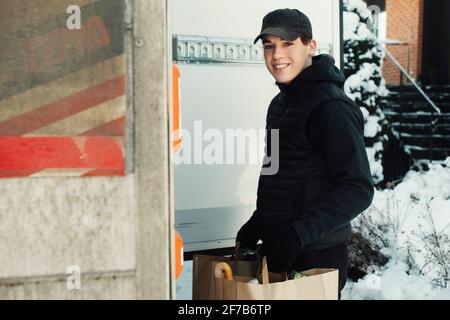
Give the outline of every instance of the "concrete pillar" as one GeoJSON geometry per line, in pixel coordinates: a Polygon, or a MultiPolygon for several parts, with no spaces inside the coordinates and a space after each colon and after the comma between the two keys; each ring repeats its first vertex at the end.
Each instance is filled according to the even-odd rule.
{"type": "MultiPolygon", "coordinates": [[[[126,81],[127,92],[126,165],[126,177],[69,177],[9,178],[0,180],[0,299],[171,299],[174,291],[171,241],[173,220],[171,201],[169,123],[167,94],[168,90],[168,40],[165,0],[125,0],[125,57],[127,62],[126,81]]],[[[64,6],[68,0],[54,2],[64,15],[64,6]]],[[[35,4],[46,9],[46,0],[35,4]]],[[[90,4],[91,0],[83,0],[79,5],[90,4]]]]}
{"type": "Polygon", "coordinates": [[[170,299],[173,285],[171,278],[172,271],[171,262],[171,243],[172,235],[171,228],[173,217],[170,206],[171,185],[169,181],[170,174],[171,144],[169,144],[169,125],[167,93],[168,89],[168,51],[166,9],[166,0],[136,0],[134,11],[135,26],[134,33],[134,62],[135,149],[135,160],[137,215],[136,285],[138,298],[149,299],[170,299]]]}

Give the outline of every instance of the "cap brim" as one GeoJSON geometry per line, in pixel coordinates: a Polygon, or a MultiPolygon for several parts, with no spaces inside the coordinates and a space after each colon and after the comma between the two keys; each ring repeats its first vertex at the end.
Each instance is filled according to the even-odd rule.
{"type": "Polygon", "coordinates": [[[282,28],[274,27],[270,27],[272,28],[267,28],[262,31],[254,40],[254,45],[259,40],[263,38],[264,36],[269,35],[277,36],[278,37],[285,40],[293,41],[300,37],[300,34],[294,31],[287,30],[282,28]]]}

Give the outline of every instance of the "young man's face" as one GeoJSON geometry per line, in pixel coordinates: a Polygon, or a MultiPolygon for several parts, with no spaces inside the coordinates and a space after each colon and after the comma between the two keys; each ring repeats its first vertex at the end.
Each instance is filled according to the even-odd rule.
{"type": "Polygon", "coordinates": [[[264,37],[263,42],[265,61],[267,67],[269,71],[278,83],[288,84],[307,67],[311,64],[311,57],[315,53],[316,43],[313,39],[307,45],[304,45],[300,37],[293,41],[284,40],[278,37],[270,35],[264,37]]]}

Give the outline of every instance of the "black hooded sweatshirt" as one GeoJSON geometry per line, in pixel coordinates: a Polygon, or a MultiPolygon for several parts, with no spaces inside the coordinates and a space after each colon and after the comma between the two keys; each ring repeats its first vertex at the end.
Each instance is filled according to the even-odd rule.
{"type": "Polygon", "coordinates": [[[351,100],[347,98],[342,90],[345,79],[342,73],[334,64],[334,59],[328,55],[314,56],[312,65],[303,70],[289,85],[276,83],[281,92],[272,100],[267,117],[267,129],[275,128],[280,129],[280,170],[276,176],[259,176],[257,208],[252,218],[258,220],[263,232],[288,224],[293,226],[304,250],[315,250],[332,246],[347,240],[351,232],[350,221],[371,205],[374,189],[364,142],[364,120],[361,111],[351,100]],[[287,211],[288,220],[282,220],[287,211]]]}

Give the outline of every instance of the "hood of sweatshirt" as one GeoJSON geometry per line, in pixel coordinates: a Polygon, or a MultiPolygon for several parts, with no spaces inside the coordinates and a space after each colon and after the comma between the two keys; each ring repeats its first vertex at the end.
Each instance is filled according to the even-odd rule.
{"type": "Polygon", "coordinates": [[[335,83],[339,88],[342,88],[345,81],[345,77],[343,73],[335,66],[335,61],[333,57],[327,54],[313,56],[311,65],[303,70],[296,78],[294,78],[290,84],[284,84],[276,82],[276,84],[282,92],[289,94],[295,92],[308,82],[322,81],[331,82],[335,83]]]}

